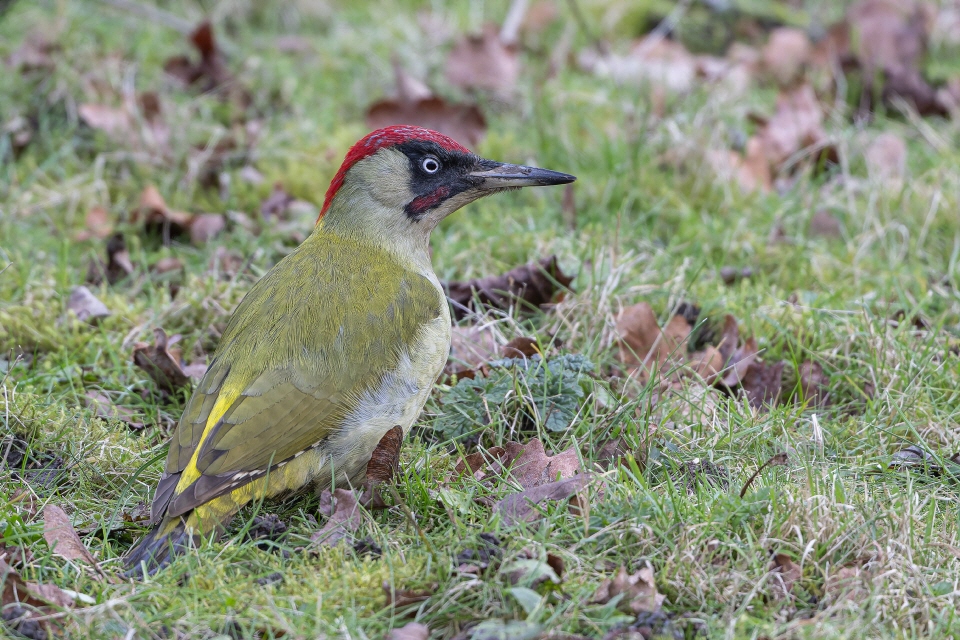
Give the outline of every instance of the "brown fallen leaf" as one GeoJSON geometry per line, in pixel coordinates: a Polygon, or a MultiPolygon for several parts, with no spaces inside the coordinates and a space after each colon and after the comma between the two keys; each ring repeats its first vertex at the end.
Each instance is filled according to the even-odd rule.
{"type": "Polygon", "coordinates": [[[614,598],[622,594],[622,598],[617,602],[617,608],[627,614],[638,615],[645,612],[650,613],[660,610],[666,597],[658,592],[652,567],[648,565],[632,574],[628,574],[625,566],[621,566],[616,575],[611,579],[606,579],[600,584],[590,602],[594,604],[605,604],[614,598]]]}
{"type": "Polygon", "coordinates": [[[773,29],[770,33],[769,38],[761,53],[762,65],[765,72],[778,84],[782,86],[789,86],[801,77],[812,53],[812,43],[804,30],[790,27],[781,27],[773,29]]]}
{"type": "Polygon", "coordinates": [[[721,268],[720,272],[720,276],[725,285],[731,285],[739,281],[751,278],[754,274],[753,269],[749,267],[738,268],[736,267],[726,266],[721,268]]]}
{"type": "MultiPolygon", "coordinates": [[[[36,620],[45,614],[52,613],[58,609],[68,609],[73,607],[73,598],[54,584],[42,584],[25,581],[16,570],[7,563],[4,557],[0,556],[0,609],[5,613],[16,610],[19,614],[15,629],[23,634],[26,629],[35,629],[49,634],[56,635],[52,620],[48,618],[36,620]]],[[[35,631],[35,638],[39,635],[35,631]]]]}
{"type": "Polygon", "coordinates": [[[412,622],[401,627],[393,629],[387,632],[384,640],[428,640],[430,633],[430,628],[426,625],[416,622],[412,622]]]}
{"type": "Polygon", "coordinates": [[[799,381],[802,392],[802,398],[809,406],[820,408],[827,406],[829,402],[829,378],[824,372],[822,367],[819,363],[811,361],[803,361],[798,370],[799,381]]]}
{"type": "Polygon", "coordinates": [[[831,238],[840,237],[842,232],[841,224],[837,218],[829,212],[821,209],[817,211],[811,219],[810,224],[810,235],[831,238]]]}
{"type": "Polygon", "coordinates": [[[477,89],[491,92],[502,98],[509,98],[514,89],[520,73],[520,64],[517,45],[503,42],[499,27],[487,23],[480,34],[472,34],[461,37],[455,44],[448,57],[446,67],[446,76],[449,82],[455,86],[468,90],[477,89]]]}
{"type": "Polygon", "coordinates": [[[82,561],[88,564],[99,574],[102,579],[105,575],[96,560],[83,544],[72,524],[68,515],[58,505],[48,504],[43,508],[44,538],[55,554],[71,561],[82,561]]]}
{"type": "Polygon", "coordinates": [[[394,59],[394,67],[399,96],[393,99],[384,99],[373,104],[368,108],[366,116],[367,125],[372,129],[401,124],[410,124],[438,131],[468,146],[476,146],[483,138],[486,131],[486,120],[477,105],[452,103],[433,95],[428,88],[419,81],[413,78],[394,59]]]}
{"type": "Polygon", "coordinates": [[[532,357],[541,353],[539,345],[536,338],[520,336],[509,341],[501,350],[504,358],[524,358],[532,357]]]}
{"type": "Polygon", "coordinates": [[[664,99],[667,94],[681,94],[691,91],[698,83],[698,60],[681,42],[652,34],[637,42],[626,55],[599,52],[594,49],[585,50],[580,54],[578,62],[581,68],[601,77],[608,77],[620,83],[632,83],[650,87],[655,104],[655,112],[662,116],[664,99]]]}
{"type": "MultiPolygon", "coordinates": [[[[454,471],[455,475],[458,476],[469,470],[470,475],[476,474],[489,465],[492,467],[491,473],[498,474],[502,473],[503,465],[509,461],[507,451],[502,447],[496,446],[489,449],[475,452],[460,459],[455,466],[454,471]]],[[[489,474],[484,472],[480,479],[489,474]]]]}
{"type": "Polygon", "coordinates": [[[795,583],[802,578],[802,570],[790,557],[785,554],[778,553],[774,555],[768,571],[774,572],[772,578],[774,586],[774,592],[778,598],[785,598],[789,596],[795,583]]]}
{"type": "Polygon", "coordinates": [[[842,567],[830,573],[826,578],[823,585],[824,597],[830,604],[837,604],[845,602],[856,603],[861,603],[870,595],[865,583],[862,568],[855,565],[842,567]]]}
{"type": "Polygon", "coordinates": [[[77,111],[80,118],[88,127],[102,131],[111,139],[137,149],[156,152],[168,151],[170,132],[169,127],[162,117],[161,104],[158,94],[154,92],[145,92],[135,96],[127,95],[120,106],[92,103],[85,103],[78,106],[77,111]]]}
{"type": "Polygon", "coordinates": [[[548,456],[540,439],[534,439],[524,445],[514,442],[509,442],[504,445],[506,461],[505,465],[508,469],[510,478],[516,482],[524,489],[529,489],[558,480],[572,479],[580,470],[580,462],[577,449],[573,447],[553,456],[548,456]]]}
{"type": "Polygon", "coordinates": [[[217,44],[212,24],[207,20],[198,25],[189,37],[190,43],[200,53],[200,61],[195,61],[185,55],[173,56],[164,62],[164,71],[187,86],[197,86],[202,92],[213,92],[239,106],[244,108],[252,104],[252,96],[248,90],[240,85],[228,68],[217,44]]]}
{"type": "Polygon", "coordinates": [[[172,237],[187,233],[194,217],[191,213],[174,210],[170,208],[154,185],[148,185],[141,194],[139,207],[131,211],[130,222],[145,227],[148,231],[159,232],[162,236],[165,245],[169,245],[172,237]]]}
{"type": "Polygon", "coordinates": [[[54,54],[60,51],[61,47],[59,43],[49,40],[47,36],[40,32],[33,32],[26,37],[20,46],[7,57],[5,61],[8,67],[23,74],[39,71],[51,71],[55,66],[54,54]]]}
{"type": "Polygon", "coordinates": [[[316,547],[321,546],[335,546],[342,539],[357,529],[362,521],[360,508],[352,491],[344,489],[336,489],[332,495],[328,489],[321,494],[319,512],[328,517],[326,524],[311,536],[311,544],[316,547]]]}
{"type": "Polygon", "coordinates": [[[150,376],[161,390],[172,393],[189,385],[190,380],[181,367],[179,359],[168,350],[168,337],[162,328],[154,328],[155,343],[153,346],[140,342],[135,345],[133,353],[133,362],[150,376]]]}
{"type": "Polygon", "coordinates": [[[929,36],[924,8],[916,1],[892,2],[885,0],[862,0],[849,7],[845,22],[850,30],[847,73],[857,68],[863,76],[863,87],[860,99],[859,114],[875,110],[875,95],[885,104],[892,105],[899,98],[910,104],[920,115],[949,115],[949,106],[935,88],[922,76],[921,63],[928,47],[929,36]]]}
{"type": "Polygon", "coordinates": [[[132,431],[142,431],[145,427],[143,422],[136,419],[136,414],[129,409],[116,406],[105,394],[95,391],[87,391],[84,396],[86,405],[94,409],[98,417],[110,420],[119,420],[126,423],[132,431]]]}
{"type": "Polygon", "coordinates": [[[430,588],[421,590],[407,589],[395,589],[389,582],[385,581],[382,584],[382,589],[386,597],[386,607],[401,609],[428,600],[435,593],[436,585],[434,585],[430,588]]]}
{"type": "Polygon", "coordinates": [[[73,289],[67,303],[67,310],[73,312],[80,321],[95,324],[101,319],[112,315],[104,303],[97,298],[87,287],[81,286],[73,287],[73,289]]]}
{"type": "Polygon", "coordinates": [[[89,209],[85,216],[85,228],[76,233],[74,237],[78,241],[84,241],[92,239],[98,239],[103,240],[110,236],[113,232],[113,225],[110,219],[109,212],[103,207],[96,206],[89,209]]]}
{"type": "Polygon", "coordinates": [[[287,193],[280,182],[276,182],[271,192],[265,200],[260,204],[260,213],[263,219],[268,220],[272,218],[282,218],[290,206],[297,198],[287,193]]]}
{"type": "Polygon", "coordinates": [[[456,325],[452,327],[451,346],[444,372],[447,376],[468,377],[474,377],[477,369],[481,368],[488,362],[498,358],[499,350],[494,329],[490,326],[456,325]]]}
{"type": "Polygon", "coordinates": [[[591,483],[592,477],[588,474],[580,474],[570,478],[536,486],[510,495],[496,503],[495,508],[502,516],[506,525],[511,525],[523,522],[530,522],[540,517],[540,513],[535,506],[546,501],[558,501],[574,497],[591,483]]]}
{"type": "Polygon", "coordinates": [[[904,139],[892,132],[882,132],[874,138],[864,151],[864,156],[870,178],[879,183],[892,183],[897,186],[905,176],[907,161],[907,147],[904,139]]]}
{"type": "Polygon", "coordinates": [[[619,360],[645,378],[655,370],[662,370],[667,361],[679,362],[684,358],[686,350],[684,343],[688,340],[691,330],[689,322],[681,315],[677,314],[672,317],[665,328],[661,330],[652,309],[648,303],[643,302],[625,308],[619,312],[615,320],[615,330],[618,337],[619,360]]]}
{"type": "Polygon", "coordinates": [[[400,453],[403,437],[403,430],[398,426],[394,426],[383,436],[374,450],[367,464],[364,483],[364,491],[360,499],[360,503],[367,508],[379,509],[388,507],[380,494],[377,485],[391,482],[399,469],[400,453]]]}
{"type": "Polygon", "coordinates": [[[226,227],[225,219],[222,215],[216,214],[201,214],[194,217],[191,221],[189,228],[191,242],[195,245],[202,245],[211,240],[221,233],[226,227]]]}
{"type": "Polygon", "coordinates": [[[452,281],[445,284],[445,292],[452,302],[455,319],[461,320],[476,310],[475,297],[481,307],[486,307],[505,310],[515,305],[522,311],[536,309],[551,302],[558,291],[568,288],[573,279],[562,272],[558,266],[556,256],[550,256],[539,261],[518,267],[501,276],[490,276],[464,282],[452,281]]]}
{"type": "Polygon", "coordinates": [[[782,361],[771,364],[758,360],[753,360],[749,365],[740,383],[742,392],[746,395],[751,406],[758,409],[766,405],[773,406],[779,403],[781,396],[783,371],[786,363],[782,361]]]}
{"type": "Polygon", "coordinates": [[[89,264],[86,282],[90,284],[98,285],[105,281],[112,285],[116,284],[133,273],[134,268],[127,250],[123,234],[117,233],[110,237],[106,245],[107,261],[105,265],[101,259],[95,259],[89,264]]]}

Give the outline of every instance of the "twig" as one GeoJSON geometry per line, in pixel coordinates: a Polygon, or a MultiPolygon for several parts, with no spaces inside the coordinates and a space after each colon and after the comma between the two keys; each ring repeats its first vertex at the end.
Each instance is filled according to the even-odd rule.
{"type": "Polygon", "coordinates": [[[761,465],[757,470],[746,482],[743,486],[740,492],[740,498],[743,498],[748,488],[760,473],[766,468],[772,466],[783,466],[787,464],[788,456],[784,451],[773,456],[761,465]]]}
{"type": "Polygon", "coordinates": [[[528,0],[513,0],[509,8],[500,31],[499,36],[500,41],[505,45],[514,45],[518,42],[520,28],[527,10],[528,0]]]}

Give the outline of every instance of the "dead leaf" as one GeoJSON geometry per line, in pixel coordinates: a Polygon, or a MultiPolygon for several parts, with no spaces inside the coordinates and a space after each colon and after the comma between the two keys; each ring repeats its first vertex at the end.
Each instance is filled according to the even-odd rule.
{"type": "Polygon", "coordinates": [[[751,278],[753,275],[753,269],[749,267],[744,267],[740,268],[729,266],[721,267],[720,276],[724,283],[729,286],[741,280],[751,278]]]}
{"type": "Polygon", "coordinates": [[[319,512],[329,518],[326,524],[311,536],[311,545],[316,546],[335,546],[342,539],[357,529],[362,521],[359,505],[352,491],[337,488],[332,495],[328,489],[321,494],[319,512]]]}
{"type": "Polygon", "coordinates": [[[221,233],[226,227],[226,223],[224,217],[218,214],[201,214],[193,217],[189,226],[191,241],[194,245],[202,245],[211,240],[221,233]]]}
{"type": "MultiPolygon", "coordinates": [[[[461,458],[456,465],[453,472],[458,476],[469,470],[471,475],[475,475],[486,466],[490,464],[493,468],[490,473],[497,474],[501,473],[503,469],[503,465],[509,462],[507,451],[502,447],[496,446],[484,451],[478,451],[461,458]],[[502,465],[500,461],[504,461],[502,465]]],[[[489,474],[485,473],[480,479],[489,474]]]]}
{"type": "Polygon", "coordinates": [[[110,238],[106,245],[107,261],[105,265],[102,260],[94,259],[89,265],[86,279],[87,283],[98,285],[105,280],[112,285],[119,282],[133,273],[134,269],[122,234],[117,233],[110,238]]]}
{"type": "Polygon", "coordinates": [[[723,357],[719,349],[709,344],[703,351],[696,352],[690,355],[689,361],[689,365],[694,372],[704,380],[707,384],[711,385],[716,381],[718,374],[722,371],[724,362],[723,357]]]}
{"type": "Polygon", "coordinates": [[[136,419],[136,414],[129,409],[117,406],[103,393],[95,391],[87,391],[84,396],[86,406],[94,408],[97,416],[109,420],[119,420],[126,423],[131,430],[136,431],[142,431],[145,427],[143,422],[136,419]]]}
{"type": "Polygon", "coordinates": [[[204,361],[196,361],[188,365],[181,364],[181,369],[186,376],[195,382],[199,382],[205,374],[208,366],[204,361]]]}
{"type": "Polygon", "coordinates": [[[243,108],[249,107],[253,100],[251,93],[239,84],[227,67],[223,56],[218,47],[212,24],[206,19],[189,36],[190,44],[200,53],[200,61],[194,61],[187,55],[173,56],[164,62],[164,71],[187,86],[197,86],[202,92],[214,92],[219,96],[243,108]]]}
{"type": "Polygon", "coordinates": [[[169,245],[173,237],[187,233],[194,218],[193,214],[170,209],[155,186],[149,184],[141,194],[139,207],[131,212],[130,223],[141,225],[151,232],[161,234],[165,245],[169,245]]]}
{"type": "Polygon", "coordinates": [[[73,312],[80,321],[95,324],[101,319],[112,315],[104,303],[94,296],[90,290],[83,286],[78,286],[73,288],[67,303],[67,309],[73,312]]]}
{"type": "Polygon", "coordinates": [[[580,462],[577,450],[573,447],[553,456],[548,456],[541,441],[536,438],[524,445],[514,442],[505,443],[506,461],[505,466],[509,468],[510,477],[524,489],[529,489],[558,480],[570,479],[580,471],[580,462]]]}
{"type": "Polygon", "coordinates": [[[567,479],[540,485],[510,495],[498,502],[495,507],[503,517],[505,525],[509,525],[536,520],[540,517],[540,513],[535,507],[539,504],[546,501],[557,501],[571,498],[588,486],[592,478],[589,474],[581,474],[567,479]]]}
{"type": "Polygon", "coordinates": [[[85,216],[85,228],[74,235],[77,241],[84,241],[96,238],[102,240],[110,236],[113,232],[113,225],[109,218],[109,213],[104,207],[91,207],[85,216]]]}
{"type": "Polygon", "coordinates": [[[73,607],[73,598],[68,595],[53,584],[42,584],[27,582],[6,562],[4,558],[0,556],[0,582],[2,586],[0,593],[0,608],[5,609],[11,605],[21,604],[47,611],[50,605],[64,609],[73,607]]]}
{"type": "Polygon", "coordinates": [[[433,95],[425,85],[408,74],[395,59],[394,64],[398,97],[394,99],[385,99],[375,103],[368,108],[366,118],[368,126],[373,129],[400,124],[410,124],[438,131],[468,146],[474,146],[482,140],[486,131],[486,121],[478,106],[471,104],[462,104],[450,103],[439,97],[433,95]]]}
{"type": "Polygon", "coordinates": [[[386,596],[386,607],[401,609],[427,600],[434,594],[436,586],[425,590],[403,589],[396,589],[385,580],[382,584],[382,589],[386,596]]]}
{"type": "Polygon", "coordinates": [[[107,105],[86,103],[77,106],[77,112],[83,122],[91,128],[102,130],[107,134],[118,138],[129,134],[133,127],[133,120],[130,114],[122,107],[111,107],[107,105]]]}
{"type": "Polygon", "coordinates": [[[289,207],[297,198],[287,193],[280,182],[276,182],[269,196],[261,203],[260,209],[260,213],[263,219],[268,220],[272,218],[283,218],[289,207]]]}
{"type": "Polygon", "coordinates": [[[608,470],[619,464],[621,459],[625,458],[631,453],[627,444],[623,437],[613,439],[609,439],[600,446],[596,455],[596,462],[603,470],[608,470]]]}
{"type": "Polygon", "coordinates": [[[644,612],[655,612],[660,610],[666,597],[658,592],[652,567],[648,565],[633,574],[627,574],[626,567],[621,566],[615,577],[611,579],[606,579],[601,583],[590,602],[596,604],[605,604],[614,598],[622,594],[622,598],[617,602],[617,608],[627,614],[638,615],[644,612]]]}
{"type": "Polygon", "coordinates": [[[769,38],[761,53],[762,65],[766,73],[781,86],[789,86],[801,77],[812,53],[812,46],[810,40],[805,31],[801,29],[789,27],[774,28],[770,33],[769,38]]]}
{"type": "Polygon", "coordinates": [[[18,158],[21,152],[29,145],[32,140],[37,126],[35,120],[21,115],[15,115],[4,123],[0,129],[0,133],[8,134],[11,144],[14,158],[18,158]]]}
{"type": "Polygon", "coordinates": [[[785,598],[789,596],[795,583],[802,578],[802,570],[790,557],[785,554],[775,554],[771,563],[769,570],[774,573],[773,580],[775,594],[780,598],[785,598]]]}
{"type": "Polygon", "coordinates": [[[740,383],[741,389],[748,399],[751,406],[758,409],[765,406],[774,406],[779,402],[782,390],[782,376],[785,365],[783,361],[771,364],[754,359],[749,365],[740,383]]]}
{"type": "Polygon", "coordinates": [[[800,385],[803,395],[803,401],[814,407],[822,407],[827,406],[829,395],[829,377],[823,372],[823,368],[819,363],[811,361],[805,361],[801,363],[798,372],[800,385]]]}
{"type": "Polygon", "coordinates": [[[412,622],[401,627],[390,630],[385,636],[385,640],[428,640],[430,633],[430,628],[426,625],[416,622],[412,622]]]}
{"type": "Polygon", "coordinates": [[[691,330],[689,322],[680,314],[672,316],[666,327],[661,331],[652,309],[648,303],[642,302],[623,309],[617,314],[615,331],[618,338],[619,360],[627,366],[635,368],[643,377],[657,370],[663,370],[665,364],[669,360],[680,361],[685,355],[686,350],[684,343],[688,340],[691,330]]]}
{"type": "MultiPolygon", "coordinates": [[[[661,103],[664,93],[677,94],[686,93],[694,88],[698,82],[698,60],[680,42],[657,35],[650,35],[635,44],[628,54],[600,53],[593,49],[584,50],[579,57],[579,65],[585,70],[601,77],[608,77],[619,83],[628,83],[649,85],[654,92],[654,98],[659,92],[661,103]]],[[[656,111],[663,111],[662,107],[656,111]]]]}
{"type": "Polygon", "coordinates": [[[864,585],[862,570],[859,566],[844,566],[829,574],[823,582],[824,598],[832,604],[843,603],[841,602],[862,603],[869,595],[869,591],[864,585]]]}
{"type": "Polygon", "coordinates": [[[519,336],[509,341],[502,349],[502,354],[504,358],[527,358],[532,357],[541,353],[539,345],[535,338],[519,336]]]}
{"type": "Polygon", "coordinates": [[[775,171],[779,170],[786,161],[802,150],[810,148],[825,149],[827,136],[823,126],[824,118],[823,109],[810,84],[803,84],[793,89],[784,91],[779,94],[775,111],[759,135],[763,145],[766,158],[775,171]]]}
{"type": "Polygon", "coordinates": [[[450,354],[443,372],[448,376],[467,377],[473,377],[477,369],[483,367],[487,362],[497,359],[499,351],[493,326],[466,326],[456,325],[452,327],[450,354]]]}
{"type": "Polygon", "coordinates": [[[183,263],[179,258],[173,257],[164,257],[159,260],[150,267],[151,271],[157,274],[163,274],[176,271],[182,271],[186,268],[183,263]]]}
{"type": "Polygon", "coordinates": [[[7,66],[23,74],[38,71],[51,71],[55,66],[53,55],[61,49],[59,44],[50,40],[40,32],[33,32],[26,37],[20,47],[11,53],[6,59],[7,66]]]}
{"type": "Polygon", "coordinates": [[[476,309],[474,297],[479,302],[480,306],[506,310],[515,305],[523,312],[538,308],[551,302],[558,290],[568,288],[573,278],[566,276],[558,266],[556,256],[550,256],[539,261],[518,267],[503,275],[475,279],[465,282],[452,281],[445,284],[445,292],[452,302],[455,319],[460,321],[476,309]]]}
{"type": "Polygon", "coordinates": [[[876,136],[864,151],[868,172],[871,179],[878,183],[893,183],[896,187],[905,176],[907,159],[907,146],[903,139],[895,133],[889,132],[883,132],[876,136]]]}
{"type": "Polygon", "coordinates": [[[92,554],[86,549],[72,525],[69,517],[58,505],[48,504],[43,508],[44,538],[54,553],[70,561],[83,561],[90,565],[101,577],[106,576],[92,554]]]}
{"type": "MultiPolygon", "coordinates": [[[[757,358],[758,350],[756,341],[753,337],[749,337],[742,345],[735,347],[731,355],[724,363],[723,375],[719,379],[719,383],[728,389],[732,389],[740,385],[747,375],[749,368],[757,358]]],[[[721,346],[721,354],[724,350],[721,346]]]]}
{"type": "Polygon", "coordinates": [[[495,535],[488,533],[480,533],[477,544],[474,548],[468,547],[459,552],[456,559],[460,573],[472,573],[478,575],[484,571],[502,555],[501,542],[495,535]]]}
{"type": "Polygon", "coordinates": [[[831,238],[840,237],[842,232],[839,220],[832,214],[825,210],[818,210],[811,219],[810,226],[810,235],[831,238]]]}
{"type": "Polygon", "coordinates": [[[189,377],[184,373],[179,361],[168,349],[168,337],[162,328],[154,328],[155,344],[153,346],[140,342],[135,345],[133,353],[133,362],[150,376],[161,390],[169,393],[173,393],[182,388],[186,388],[189,384],[189,377]]]}
{"type": "Polygon", "coordinates": [[[360,503],[367,508],[386,508],[386,503],[382,498],[377,487],[378,484],[391,482],[394,476],[399,469],[400,453],[403,437],[403,430],[398,426],[394,426],[381,437],[366,466],[363,495],[361,496],[360,503]]]}
{"type": "Polygon", "coordinates": [[[500,29],[495,25],[487,23],[480,34],[466,35],[458,40],[448,56],[446,67],[446,77],[451,84],[466,90],[477,89],[491,92],[502,98],[509,98],[514,89],[520,73],[520,62],[516,45],[504,43],[501,39],[500,29]]]}
{"type": "Polygon", "coordinates": [[[241,255],[222,246],[218,246],[215,250],[208,267],[208,273],[218,273],[224,278],[229,279],[234,277],[247,265],[247,260],[241,255]]]}

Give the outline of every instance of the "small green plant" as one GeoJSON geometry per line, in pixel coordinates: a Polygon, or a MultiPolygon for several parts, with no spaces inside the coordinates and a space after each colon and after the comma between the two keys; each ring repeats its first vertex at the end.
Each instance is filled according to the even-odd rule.
{"type": "Polygon", "coordinates": [[[495,421],[518,424],[522,430],[535,430],[538,425],[552,432],[565,431],[571,424],[583,400],[593,389],[594,379],[588,374],[594,370],[594,364],[581,355],[566,354],[543,361],[538,355],[528,358],[508,358],[490,362],[488,376],[478,372],[475,378],[462,378],[449,391],[441,401],[445,413],[434,423],[434,428],[443,436],[450,439],[461,438],[476,432],[495,421]]]}

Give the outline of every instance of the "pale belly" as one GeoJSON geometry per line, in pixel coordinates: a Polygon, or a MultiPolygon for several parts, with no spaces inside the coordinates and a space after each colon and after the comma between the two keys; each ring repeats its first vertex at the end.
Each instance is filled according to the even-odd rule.
{"type": "Polygon", "coordinates": [[[323,446],[310,450],[288,462],[285,477],[282,481],[279,475],[272,477],[267,490],[268,497],[284,494],[291,488],[311,485],[318,491],[329,488],[331,484],[356,486],[362,482],[367,463],[380,440],[393,426],[400,426],[405,436],[420,414],[433,387],[447,360],[450,342],[451,324],[448,310],[445,304],[441,316],[423,326],[411,348],[400,356],[397,368],[383,376],[379,384],[365,392],[334,434],[329,437],[323,446]]]}

